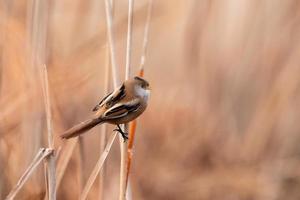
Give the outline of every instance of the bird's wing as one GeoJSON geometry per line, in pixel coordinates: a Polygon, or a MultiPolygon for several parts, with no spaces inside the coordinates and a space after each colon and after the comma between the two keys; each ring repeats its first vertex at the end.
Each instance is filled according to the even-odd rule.
{"type": "Polygon", "coordinates": [[[134,100],[124,103],[118,103],[113,106],[106,111],[102,116],[102,119],[107,120],[111,119],[115,119],[123,117],[131,113],[137,111],[140,106],[140,100],[138,99],[134,99],[134,100]]]}
{"type": "Polygon", "coordinates": [[[106,106],[108,108],[113,106],[114,105],[126,96],[125,87],[125,85],[123,84],[113,92],[109,94],[100,101],[93,109],[93,111],[97,111],[100,108],[104,106],[106,106]]]}

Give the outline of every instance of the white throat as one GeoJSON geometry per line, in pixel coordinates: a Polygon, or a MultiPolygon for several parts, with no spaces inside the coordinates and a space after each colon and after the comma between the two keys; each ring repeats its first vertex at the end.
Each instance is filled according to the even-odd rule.
{"type": "Polygon", "coordinates": [[[148,101],[148,99],[150,95],[150,90],[146,90],[139,86],[135,86],[135,89],[136,95],[142,98],[146,101],[148,101]]]}

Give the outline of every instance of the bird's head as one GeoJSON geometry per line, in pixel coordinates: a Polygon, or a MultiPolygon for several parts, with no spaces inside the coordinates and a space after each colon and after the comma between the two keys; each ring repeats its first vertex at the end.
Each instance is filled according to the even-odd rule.
{"type": "Polygon", "coordinates": [[[134,76],[134,80],[135,84],[146,90],[150,90],[150,86],[148,82],[149,81],[147,81],[144,79],[140,77],[136,76],[135,78],[134,76]]]}
{"type": "Polygon", "coordinates": [[[150,91],[151,89],[149,83],[144,79],[140,77],[137,76],[133,78],[133,81],[135,86],[135,90],[137,95],[148,99],[149,95],[150,95],[150,91]]]}

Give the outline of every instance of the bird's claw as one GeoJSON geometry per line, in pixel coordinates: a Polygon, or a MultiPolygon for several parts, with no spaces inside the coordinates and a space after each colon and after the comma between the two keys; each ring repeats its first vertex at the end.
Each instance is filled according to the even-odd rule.
{"type": "Polygon", "coordinates": [[[128,139],[128,133],[123,132],[120,128],[117,128],[112,131],[116,131],[119,132],[122,136],[125,143],[128,139]]]}
{"type": "Polygon", "coordinates": [[[124,144],[128,139],[129,139],[127,135],[123,134],[125,135],[122,134],[124,144]]]}

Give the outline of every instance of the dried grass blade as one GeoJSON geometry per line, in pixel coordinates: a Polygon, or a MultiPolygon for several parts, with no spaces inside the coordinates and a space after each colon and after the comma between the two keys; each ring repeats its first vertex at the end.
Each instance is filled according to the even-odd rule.
{"type": "Polygon", "coordinates": [[[96,179],[98,174],[102,168],[103,165],[110,151],[112,145],[114,141],[117,134],[118,133],[113,133],[110,137],[105,148],[103,153],[102,153],[89,178],[84,188],[80,198],[81,200],[85,200],[87,197],[89,191],[91,187],[96,179]]]}
{"type": "MultiPolygon", "coordinates": [[[[131,60],[131,48],[132,32],[133,14],[134,0],[128,0],[128,15],[127,36],[126,57],[125,76],[125,80],[129,79],[130,78],[131,64],[130,66],[131,60]]],[[[126,195],[127,181],[126,177],[127,175],[127,142],[121,142],[120,140],[121,157],[120,176],[120,185],[119,200],[123,200],[126,199],[126,195]]],[[[126,132],[128,132],[128,124],[124,124],[125,133],[126,132]]]]}
{"type": "Polygon", "coordinates": [[[133,18],[133,14],[134,0],[128,0],[128,17],[127,34],[127,41],[126,50],[126,54],[125,75],[125,80],[129,79],[131,72],[131,56],[132,32],[133,18]]]}
{"type": "Polygon", "coordinates": [[[83,190],[85,180],[84,171],[85,166],[84,165],[85,161],[84,154],[84,140],[82,136],[79,136],[78,139],[78,152],[77,156],[78,168],[78,175],[79,189],[80,195],[83,190]]]}
{"type": "MultiPolygon", "coordinates": [[[[45,64],[43,67],[43,92],[45,105],[46,115],[47,126],[48,140],[48,148],[53,150],[54,148],[54,140],[52,128],[52,122],[51,107],[49,91],[49,86],[47,68],[45,64]]],[[[46,176],[48,197],[49,200],[55,200],[56,198],[56,177],[55,160],[55,156],[56,155],[52,154],[47,158],[46,167],[47,174],[46,176]]]]}
{"type": "Polygon", "coordinates": [[[140,71],[139,75],[143,77],[144,73],[144,69],[146,57],[147,50],[148,44],[149,32],[150,24],[152,16],[153,2],[153,0],[149,0],[148,5],[147,17],[144,30],[144,35],[143,42],[142,53],[140,63],[140,71]]]}
{"type": "Polygon", "coordinates": [[[115,48],[113,34],[113,26],[112,7],[112,2],[109,1],[111,0],[105,0],[105,10],[106,14],[107,30],[108,42],[109,44],[111,61],[113,78],[114,88],[115,88],[118,86],[119,82],[119,78],[117,66],[116,59],[115,48]]]}

